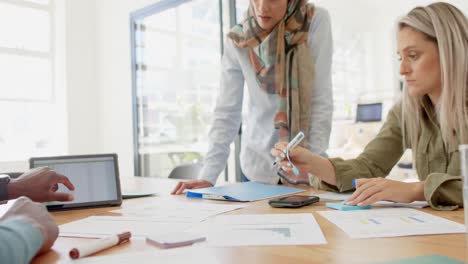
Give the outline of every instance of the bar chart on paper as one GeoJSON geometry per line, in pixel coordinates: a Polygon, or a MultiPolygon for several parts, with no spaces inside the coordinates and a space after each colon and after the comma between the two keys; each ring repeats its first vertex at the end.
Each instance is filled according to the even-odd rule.
{"type": "Polygon", "coordinates": [[[325,238],[318,224],[312,214],[264,214],[260,215],[224,215],[216,217],[213,221],[207,224],[209,227],[207,241],[210,245],[217,246],[250,246],[254,245],[258,246],[263,245],[303,245],[326,244],[325,238]]]}
{"type": "Polygon", "coordinates": [[[282,240],[291,238],[291,229],[288,227],[249,227],[240,227],[234,228],[228,231],[232,234],[242,237],[251,237],[249,236],[257,237],[261,237],[266,240],[273,240],[280,239],[282,240]]]}
{"type": "Polygon", "coordinates": [[[465,233],[465,227],[458,223],[439,217],[413,209],[389,208],[383,209],[375,209],[363,211],[321,211],[318,213],[336,225],[345,232],[352,238],[366,238],[389,237],[420,235],[438,234],[461,233],[465,233]]]}

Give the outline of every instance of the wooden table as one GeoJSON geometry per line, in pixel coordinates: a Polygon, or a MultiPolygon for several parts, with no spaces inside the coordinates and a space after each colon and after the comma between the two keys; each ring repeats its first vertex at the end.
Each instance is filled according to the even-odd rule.
{"type": "MultiPolygon", "coordinates": [[[[250,203],[250,207],[230,212],[234,214],[313,213],[323,232],[328,243],[324,245],[310,246],[282,246],[203,248],[195,253],[161,257],[153,262],[156,263],[269,263],[365,263],[394,260],[410,257],[435,254],[443,255],[468,263],[468,249],[464,234],[416,236],[391,238],[371,239],[351,239],[336,226],[315,212],[327,209],[322,201],[317,204],[297,209],[276,209],[269,206],[266,200],[250,203]]],[[[149,203],[162,196],[177,200],[186,200],[185,196],[171,196],[169,192],[177,182],[165,179],[136,178],[126,179],[122,182],[123,189],[155,190],[159,196],[152,197],[124,200],[122,208],[130,207],[137,204],[149,203]]],[[[73,246],[85,243],[90,239],[78,238],[63,238],[59,237],[51,251],[34,259],[32,263],[57,263],[69,261],[68,252],[73,246]]],[[[119,209],[116,207],[108,207],[56,212],[52,213],[58,225],[95,215],[114,215],[108,211],[119,209]]],[[[134,240],[129,243],[114,247],[95,255],[121,254],[151,250],[157,250],[143,240],[134,240]]],[[[435,211],[429,208],[421,210],[463,224],[463,209],[445,212],[435,211]]],[[[305,187],[304,195],[316,193],[314,189],[305,187]]],[[[190,199],[190,202],[217,202],[204,200],[190,199]]]]}

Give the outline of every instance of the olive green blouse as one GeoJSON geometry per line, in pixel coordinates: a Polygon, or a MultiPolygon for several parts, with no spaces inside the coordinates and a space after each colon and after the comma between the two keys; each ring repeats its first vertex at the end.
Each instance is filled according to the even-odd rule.
{"type": "MultiPolygon", "coordinates": [[[[439,125],[434,108],[427,95],[423,100],[423,113],[421,123],[420,139],[417,147],[415,164],[419,180],[424,181],[424,195],[426,200],[432,208],[439,210],[453,210],[463,205],[462,190],[462,183],[458,145],[452,146],[447,150],[443,142],[439,125]]],[[[315,177],[313,181],[315,187],[343,192],[353,190],[351,181],[356,178],[386,177],[404,153],[401,125],[401,103],[398,103],[391,109],[383,126],[376,137],[368,144],[364,150],[356,159],[344,160],[340,158],[329,159],[335,168],[336,178],[336,186],[329,185],[315,177]]]]}

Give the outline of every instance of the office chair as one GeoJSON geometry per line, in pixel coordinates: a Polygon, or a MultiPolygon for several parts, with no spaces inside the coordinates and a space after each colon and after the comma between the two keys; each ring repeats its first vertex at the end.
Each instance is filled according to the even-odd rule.
{"type": "Polygon", "coordinates": [[[193,163],[195,164],[187,164],[179,165],[175,167],[174,168],[169,175],[168,178],[173,179],[196,179],[202,167],[202,164],[198,163],[193,163]]]}

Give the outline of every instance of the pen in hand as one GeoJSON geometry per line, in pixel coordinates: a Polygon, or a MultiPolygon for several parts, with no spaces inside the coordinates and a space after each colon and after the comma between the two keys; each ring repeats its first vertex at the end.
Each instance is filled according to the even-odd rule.
{"type": "Polygon", "coordinates": [[[70,250],[69,254],[72,259],[75,259],[88,256],[108,248],[124,243],[129,241],[131,236],[131,232],[125,232],[120,234],[114,235],[108,237],[95,240],[87,244],[74,248],[70,250]]]}
{"type": "MultiPolygon", "coordinates": [[[[304,134],[301,130],[288,144],[284,152],[286,153],[290,150],[297,146],[304,138],[304,134]]],[[[285,155],[283,154],[280,156],[276,157],[275,161],[273,162],[273,166],[274,166],[283,159],[285,158],[285,155]]]]}

